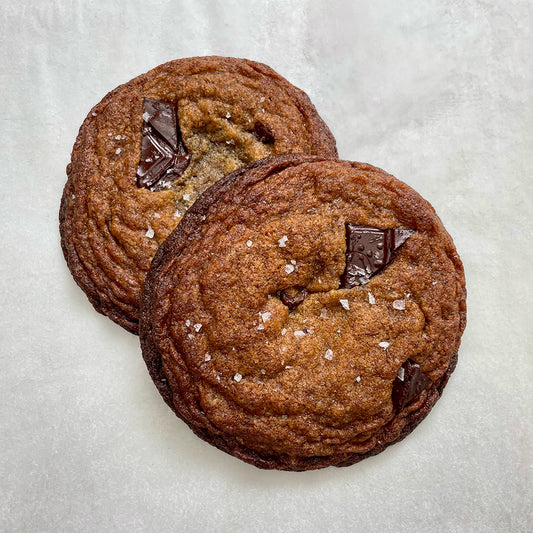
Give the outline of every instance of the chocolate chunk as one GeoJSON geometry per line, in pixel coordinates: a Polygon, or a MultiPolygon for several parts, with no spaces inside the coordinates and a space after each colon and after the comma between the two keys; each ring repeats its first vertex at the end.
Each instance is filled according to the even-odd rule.
{"type": "Polygon", "coordinates": [[[401,367],[393,384],[392,396],[392,400],[395,410],[399,411],[416,399],[425,388],[432,383],[430,378],[420,370],[419,365],[410,359],[407,359],[401,367]]]}
{"type": "Polygon", "coordinates": [[[257,139],[262,142],[267,143],[274,143],[274,138],[273,134],[267,126],[260,121],[256,121],[254,128],[254,134],[257,139]]]}
{"type": "Polygon", "coordinates": [[[159,190],[168,183],[180,177],[188,166],[191,158],[182,140],[177,117],[176,106],[171,103],[157,101],[145,98],[144,106],[140,161],[137,170],[137,186],[154,191],[159,190]]]}
{"type": "Polygon", "coordinates": [[[341,279],[339,288],[350,288],[368,282],[369,278],[381,270],[393,259],[395,251],[415,232],[409,229],[389,229],[383,230],[372,227],[358,226],[351,223],[346,223],[346,267],[341,279]]]}
{"type": "Polygon", "coordinates": [[[282,303],[288,307],[291,311],[299,305],[306,299],[310,292],[304,287],[292,287],[278,292],[278,295],[282,303]]]}

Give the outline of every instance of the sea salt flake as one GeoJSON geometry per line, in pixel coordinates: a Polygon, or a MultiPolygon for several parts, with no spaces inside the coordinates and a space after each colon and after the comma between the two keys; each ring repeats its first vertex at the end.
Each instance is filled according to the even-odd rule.
{"type": "Polygon", "coordinates": [[[333,358],[333,351],[331,349],[327,349],[325,353],[324,358],[328,360],[332,360],[333,358]]]}
{"type": "Polygon", "coordinates": [[[98,115],[97,114],[96,112],[92,112],[91,115],[92,116],[94,117],[98,115]]]}
{"type": "Polygon", "coordinates": [[[260,101],[261,103],[265,101],[265,97],[263,95],[260,99],[260,101]]]}
{"type": "Polygon", "coordinates": [[[374,305],[376,302],[374,295],[372,293],[368,293],[368,300],[370,305],[374,305]]]}
{"type": "Polygon", "coordinates": [[[355,381],[359,383],[361,380],[361,376],[357,376],[355,380],[355,381]]]}
{"type": "Polygon", "coordinates": [[[265,328],[264,324],[259,324],[257,327],[258,330],[264,330],[265,328]]]}
{"type": "Polygon", "coordinates": [[[190,327],[191,326],[191,322],[188,318],[185,322],[186,327],[190,327]]]}
{"type": "Polygon", "coordinates": [[[142,116],[143,120],[146,122],[148,122],[150,118],[150,114],[148,112],[144,112],[142,116]]]}
{"type": "Polygon", "coordinates": [[[401,368],[398,371],[397,376],[400,381],[404,381],[405,369],[403,367],[399,367],[401,368]]]}
{"type": "Polygon", "coordinates": [[[265,312],[261,312],[259,313],[263,322],[266,322],[271,318],[272,314],[272,313],[267,311],[265,312]]]}
{"type": "Polygon", "coordinates": [[[290,365],[288,365],[284,367],[286,368],[284,369],[291,369],[294,367],[290,365]]]}
{"type": "Polygon", "coordinates": [[[184,194],[182,197],[183,200],[187,202],[191,199],[189,194],[184,194]]]}
{"type": "Polygon", "coordinates": [[[305,336],[306,335],[304,331],[300,330],[295,330],[294,332],[294,336],[298,338],[301,338],[305,336]]]}
{"type": "Polygon", "coordinates": [[[204,357],[204,361],[207,362],[211,360],[211,355],[208,353],[206,353],[204,357]]]}
{"type": "Polygon", "coordinates": [[[287,329],[285,328],[284,327],[281,331],[281,335],[283,336],[287,333],[287,329]]]}
{"type": "Polygon", "coordinates": [[[121,148],[117,148],[115,151],[115,154],[118,155],[121,153],[121,148]]]}
{"type": "Polygon", "coordinates": [[[432,285],[435,285],[439,282],[435,280],[433,282],[432,280],[432,285]]]}
{"type": "Polygon", "coordinates": [[[339,302],[341,305],[345,310],[349,310],[350,308],[349,301],[346,299],[340,299],[339,302]]]}
{"type": "Polygon", "coordinates": [[[283,237],[278,240],[279,247],[283,248],[286,247],[286,243],[288,239],[288,238],[285,234],[283,237]]]}
{"type": "Polygon", "coordinates": [[[228,111],[225,116],[227,118],[225,119],[230,119],[231,117],[231,115],[228,111]]]}
{"type": "Polygon", "coordinates": [[[296,260],[293,259],[289,262],[293,265],[296,265],[296,260]]]}
{"type": "Polygon", "coordinates": [[[266,374],[266,370],[265,369],[261,369],[261,374],[265,375],[266,374]]]}
{"type": "Polygon", "coordinates": [[[194,338],[193,334],[190,333],[186,336],[190,339],[194,338]]]}
{"type": "Polygon", "coordinates": [[[324,308],[322,308],[320,314],[320,318],[326,318],[327,316],[327,310],[324,308]]]}
{"type": "Polygon", "coordinates": [[[113,138],[117,140],[123,139],[122,138],[122,136],[121,135],[117,135],[113,138]]]}
{"type": "Polygon", "coordinates": [[[197,323],[193,326],[196,332],[199,332],[202,328],[202,324],[198,323],[197,323]]]}
{"type": "Polygon", "coordinates": [[[243,376],[239,373],[236,373],[233,378],[235,380],[233,381],[239,382],[241,381],[243,376]]]}
{"type": "Polygon", "coordinates": [[[383,341],[379,343],[379,346],[384,349],[386,349],[390,344],[389,342],[383,341]]]}
{"type": "Polygon", "coordinates": [[[253,245],[253,241],[249,240],[246,242],[246,244],[249,248],[250,247],[253,245]]]}
{"type": "Polygon", "coordinates": [[[399,300],[394,300],[392,304],[393,308],[397,310],[405,310],[405,300],[401,299],[397,299],[399,300]]]}
{"type": "Polygon", "coordinates": [[[290,264],[286,264],[285,267],[285,272],[288,274],[292,273],[295,269],[295,267],[294,266],[290,264]]]}
{"type": "Polygon", "coordinates": [[[147,230],[145,234],[145,236],[149,238],[153,238],[155,234],[155,233],[152,227],[149,225],[147,230]]]}

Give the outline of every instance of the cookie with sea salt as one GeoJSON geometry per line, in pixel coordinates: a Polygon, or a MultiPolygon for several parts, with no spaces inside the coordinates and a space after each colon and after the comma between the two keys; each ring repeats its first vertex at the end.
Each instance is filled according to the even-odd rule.
{"type": "Polygon", "coordinates": [[[144,279],[156,250],[179,221],[186,210],[205,189],[225,175],[249,163],[268,156],[286,153],[306,153],[336,157],[335,140],[307,96],[267,66],[243,59],[216,57],[199,57],[173,61],[162,65],[115,89],[93,108],[82,125],[73,150],[60,210],[60,226],[62,247],[71,272],[96,309],[132,332],[137,332],[139,299],[144,279]]]}
{"type": "Polygon", "coordinates": [[[140,333],[143,355],[152,378],[169,407],[201,438],[228,453],[261,468],[295,470],[350,465],[376,453],[406,436],[429,413],[454,369],[466,319],[465,282],[462,264],[452,241],[431,205],[404,183],[370,165],[299,155],[268,158],[231,174],[204,192],[159,250],[152,264],[142,296],[140,333]]]}

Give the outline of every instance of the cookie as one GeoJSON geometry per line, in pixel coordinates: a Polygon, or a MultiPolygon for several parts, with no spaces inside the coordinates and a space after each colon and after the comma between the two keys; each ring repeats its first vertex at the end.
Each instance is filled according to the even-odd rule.
{"type": "Polygon", "coordinates": [[[307,153],[332,157],[337,155],[335,140],[307,96],[267,66],[243,59],[215,57],[200,57],[173,61],[162,65],[114,90],[92,109],[81,128],[73,149],[60,209],[60,228],[63,251],[72,274],[96,309],[130,331],[137,333],[139,300],[145,277],[155,252],[199,194],[226,174],[249,163],[268,156],[286,153],[307,153]]]}
{"type": "Polygon", "coordinates": [[[222,450],[260,468],[294,470],[350,465],[377,453],[406,436],[429,413],[453,371],[466,318],[465,282],[462,264],[453,243],[431,205],[403,182],[370,165],[302,155],[288,155],[265,159],[233,173],[204,192],[155,255],[142,296],[140,336],[143,355],[152,378],[166,402],[198,436],[222,450]]]}

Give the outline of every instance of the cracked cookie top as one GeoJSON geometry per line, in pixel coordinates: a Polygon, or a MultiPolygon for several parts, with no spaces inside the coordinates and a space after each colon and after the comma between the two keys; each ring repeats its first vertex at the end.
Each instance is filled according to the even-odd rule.
{"type": "Polygon", "coordinates": [[[336,158],[335,140],[307,96],[266,65],[242,59],[215,57],[199,57],[173,61],[160,66],[115,89],[93,108],[82,125],[73,150],[60,210],[60,225],[62,245],[70,270],[97,310],[105,314],[130,331],[137,332],[139,297],[146,273],[155,252],[199,194],[226,174],[266,156],[288,153],[307,153],[336,158]]]}
{"type": "Polygon", "coordinates": [[[231,454],[260,467],[296,470],[351,464],[402,438],[430,411],[452,371],[465,321],[465,286],[462,266],[452,241],[430,204],[405,184],[371,165],[291,155],[266,159],[230,175],[205,192],[159,250],[150,270],[142,300],[141,341],[147,366],[164,399],[199,436],[231,454]]]}

